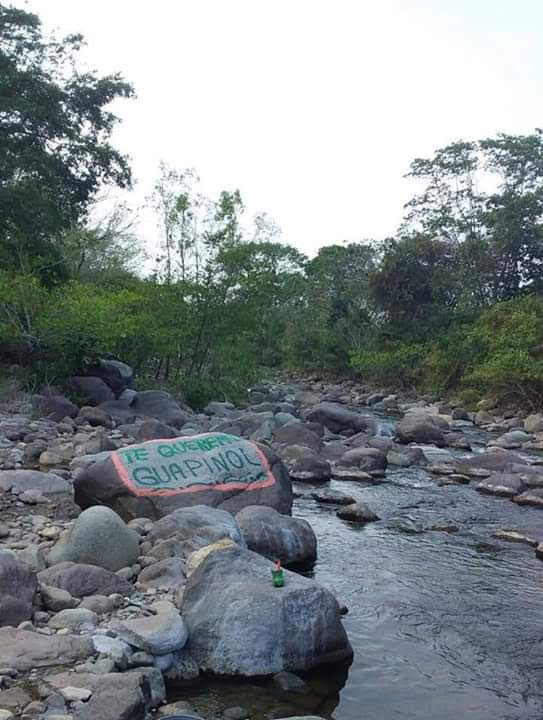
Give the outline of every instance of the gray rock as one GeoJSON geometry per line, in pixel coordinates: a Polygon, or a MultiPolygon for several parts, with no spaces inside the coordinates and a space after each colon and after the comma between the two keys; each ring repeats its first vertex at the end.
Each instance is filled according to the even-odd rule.
{"type": "Polygon", "coordinates": [[[186,554],[226,537],[231,539],[242,546],[243,542],[239,527],[233,516],[227,511],[203,505],[197,505],[189,508],[182,508],[175,511],[154,523],[148,534],[147,539],[154,544],[161,540],[174,539],[184,544],[187,549],[186,554]]]}
{"type": "Polygon", "coordinates": [[[109,428],[113,427],[113,421],[112,417],[104,408],[104,403],[99,407],[86,406],[81,408],[75,420],[76,424],[81,425],[86,423],[91,425],[93,427],[104,427],[109,428]]]}
{"type": "Polygon", "coordinates": [[[177,589],[182,588],[185,583],[185,564],[183,560],[176,557],[172,557],[157,562],[143,569],[138,576],[138,580],[139,584],[147,588],[154,588],[177,589]]]}
{"type": "Polygon", "coordinates": [[[126,521],[140,516],[157,519],[171,513],[179,508],[197,505],[208,505],[234,512],[249,504],[267,504],[285,513],[290,512],[292,503],[292,488],[286,469],[271,449],[240,438],[218,433],[162,441],[156,440],[117,451],[104,461],[91,464],[76,477],[74,484],[76,502],[82,509],[100,503],[113,508],[126,521]]]}
{"type": "Polygon", "coordinates": [[[86,702],[92,695],[92,691],[86,688],[68,686],[68,687],[61,688],[60,692],[64,698],[68,703],[77,703],[86,702]]]}
{"type": "Polygon", "coordinates": [[[317,502],[326,504],[349,505],[354,503],[355,499],[351,496],[336,490],[326,489],[311,492],[310,494],[317,502]]]}
{"type": "Polygon", "coordinates": [[[182,611],[189,633],[191,654],[202,670],[223,674],[253,676],[274,674],[282,670],[297,672],[350,658],[352,650],[341,622],[340,608],[334,596],[325,588],[298,574],[285,570],[285,587],[273,589],[271,578],[272,563],[255,553],[236,547],[210,553],[192,573],[185,588],[182,611]]]}
{"type": "Polygon", "coordinates": [[[387,467],[387,457],[381,450],[370,447],[357,447],[344,453],[339,460],[339,464],[345,467],[356,467],[371,474],[384,474],[387,467]]]}
{"type": "Polygon", "coordinates": [[[159,613],[154,616],[116,622],[111,625],[119,637],[133,647],[153,655],[163,655],[182,649],[187,641],[187,631],[183,620],[177,611],[174,609],[169,612],[159,613]]]}
{"type": "Polygon", "coordinates": [[[54,612],[59,612],[66,609],[71,609],[77,606],[78,602],[70,593],[65,590],[43,584],[40,585],[40,593],[43,607],[47,610],[54,612]]]}
{"type": "Polygon", "coordinates": [[[2,662],[18,671],[25,671],[37,668],[71,664],[86,658],[92,653],[92,646],[89,640],[83,637],[68,634],[64,635],[46,635],[26,630],[5,627],[0,629],[0,643],[2,662]]]}
{"type": "Polygon", "coordinates": [[[509,449],[521,448],[523,444],[531,439],[531,435],[521,430],[513,430],[502,435],[498,438],[489,442],[489,446],[494,446],[509,449]]]}
{"type": "MultiPolygon", "coordinates": [[[[79,720],[144,720],[152,705],[152,693],[148,677],[142,671],[137,670],[124,673],[99,674],[77,674],[77,683],[91,691],[92,695],[88,701],[77,707],[75,718],[79,720]]],[[[48,683],[60,689],[67,687],[74,682],[74,676],[68,672],[52,675],[47,675],[45,679],[48,683]]]]}
{"type": "Polygon", "coordinates": [[[310,447],[313,451],[318,452],[322,444],[321,438],[305,424],[301,422],[292,422],[275,429],[273,438],[276,443],[287,446],[296,445],[310,447]]]}
{"type": "Polygon", "coordinates": [[[359,523],[366,523],[379,520],[379,517],[365,504],[356,502],[341,508],[335,514],[341,519],[359,523]]]}
{"type": "Polygon", "coordinates": [[[321,423],[332,432],[339,432],[346,430],[362,431],[368,429],[368,419],[360,414],[349,410],[338,403],[328,402],[322,402],[312,408],[305,416],[307,420],[321,423]]]}
{"type": "Polygon", "coordinates": [[[67,381],[70,386],[84,402],[92,405],[96,405],[106,401],[112,400],[116,397],[110,387],[99,377],[89,377],[73,376],[67,381]]]}
{"type": "Polygon", "coordinates": [[[213,415],[217,415],[223,417],[230,417],[232,412],[235,412],[236,410],[235,406],[231,403],[227,402],[220,402],[214,401],[209,403],[204,409],[204,413],[209,416],[213,415]]]}
{"type": "Polygon", "coordinates": [[[98,566],[114,571],[133,564],[137,561],[139,553],[139,534],[128,528],[120,517],[110,508],[101,506],[87,508],[75,521],[69,531],[60,538],[47,557],[47,562],[49,566],[68,561],[98,566]]]}
{"type": "Polygon", "coordinates": [[[149,391],[138,392],[131,402],[130,407],[138,416],[150,418],[154,418],[172,427],[180,429],[187,422],[192,419],[192,413],[186,410],[183,410],[171,395],[165,391],[147,390],[149,391]]]}
{"type": "MultiPolygon", "coordinates": [[[[179,557],[184,558],[187,554],[186,544],[174,537],[159,542],[151,549],[149,551],[149,555],[144,557],[150,558],[154,562],[172,557],[179,557]]],[[[144,568],[153,563],[146,561],[142,563],[142,557],[139,558],[144,568]]]]}
{"type": "Polygon", "coordinates": [[[527,432],[532,433],[537,433],[543,431],[543,414],[539,413],[531,414],[526,417],[524,421],[524,428],[527,432]]]}
{"type": "Polygon", "coordinates": [[[491,494],[499,496],[512,497],[519,494],[523,488],[522,480],[516,475],[505,473],[494,473],[488,478],[483,480],[475,485],[475,489],[486,494],[491,494]]]}
{"type": "Polygon", "coordinates": [[[59,629],[66,628],[72,630],[79,628],[84,625],[91,627],[96,626],[98,619],[96,614],[90,610],[83,608],[75,608],[73,609],[66,609],[59,612],[50,619],[48,624],[50,628],[59,629]]]}
{"type": "MultiPolygon", "coordinates": [[[[0,551],[0,626],[10,625],[15,626],[32,617],[34,600],[38,586],[36,573],[31,568],[9,552],[0,551]]],[[[10,664],[5,662],[2,655],[2,664],[10,664]]]]}
{"type": "Polygon", "coordinates": [[[320,457],[312,449],[302,446],[289,446],[284,452],[283,456],[291,478],[293,480],[301,482],[327,482],[331,476],[331,467],[328,461],[320,457]]]}
{"type": "Polygon", "coordinates": [[[273,679],[273,683],[276,689],[283,693],[306,694],[310,692],[309,686],[299,677],[293,673],[283,671],[275,675],[273,679]]]}
{"type": "Polygon", "coordinates": [[[89,661],[80,665],[76,666],[75,671],[79,673],[105,674],[114,672],[116,667],[114,661],[110,658],[105,657],[97,659],[94,663],[89,661]]]}
{"type": "Polygon", "coordinates": [[[79,607],[88,609],[99,615],[108,614],[112,612],[118,606],[114,595],[107,597],[108,596],[97,594],[99,595],[92,595],[84,597],[80,602],[79,607]]]}
{"type": "Polygon", "coordinates": [[[95,633],[91,639],[93,651],[100,653],[100,655],[110,659],[122,670],[127,668],[133,653],[132,649],[128,643],[118,638],[113,638],[103,634],[95,633]]]}
{"type": "Polygon", "coordinates": [[[60,496],[65,495],[72,496],[72,489],[70,484],[65,480],[59,476],[53,473],[46,473],[34,470],[5,470],[0,472],[0,490],[7,492],[11,491],[19,494],[28,491],[35,490],[47,498],[56,499],[60,496]]]}
{"type": "Polygon", "coordinates": [[[543,508],[543,488],[534,488],[525,491],[513,497],[514,502],[520,505],[528,505],[543,508]]]}
{"type": "Polygon", "coordinates": [[[175,438],[178,434],[176,430],[170,426],[156,419],[152,419],[146,421],[139,425],[135,434],[135,440],[140,443],[150,440],[175,438]]]}
{"type": "Polygon", "coordinates": [[[250,506],[243,509],[236,515],[236,519],[248,548],[271,560],[280,560],[284,566],[303,565],[313,562],[317,556],[317,541],[314,531],[306,520],[291,517],[282,515],[273,509],[261,506],[250,506]]]}
{"type": "Polygon", "coordinates": [[[120,578],[114,573],[101,567],[80,563],[64,562],[39,572],[38,577],[41,583],[66,590],[73,596],[79,598],[95,594],[109,595],[115,593],[123,595],[131,595],[134,591],[134,587],[128,582],[120,578]]]}
{"type": "Polygon", "coordinates": [[[411,442],[422,443],[432,443],[440,447],[445,446],[445,441],[442,430],[436,421],[435,417],[417,413],[411,413],[406,415],[396,426],[396,438],[398,442],[407,444],[411,442]]]}
{"type": "Polygon", "coordinates": [[[34,414],[39,417],[46,417],[55,422],[61,422],[65,417],[74,418],[78,415],[78,410],[77,406],[65,397],[61,395],[32,395],[32,405],[34,414]]]}
{"type": "Polygon", "coordinates": [[[474,469],[495,472],[510,472],[513,465],[527,465],[526,461],[516,454],[508,450],[494,447],[496,448],[489,448],[487,452],[480,453],[466,460],[458,460],[457,465],[459,472],[469,475],[469,471],[474,469]]]}
{"type": "Polygon", "coordinates": [[[137,670],[142,673],[148,680],[151,692],[151,705],[154,709],[166,701],[166,688],[162,672],[158,668],[152,667],[141,667],[137,670]]]}
{"type": "Polygon", "coordinates": [[[40,544],[41,545],[31,545],[17,552],[17,557],[23,562],[30,566],[36,573],[46,568],[46,559],[45,561],[46,551],[45,546],[40,544]]]}
{"type": "Polygon", "coordinates": [[[115,395],[119,395],[132,385],[133,379],[133,369],[125,363],[111,359],[100,359],[97,363],[89,368],[89,373],[101,379],[111,388],[115,395]]]}
{"type": "Polygon", "coordinates": [[[167,680],[172,682],[191,681],[195,680],[199,677],[200,671],[198,664],[194,660],[186,648],[175,653],[171,667],[164,673],[167,680]]]}

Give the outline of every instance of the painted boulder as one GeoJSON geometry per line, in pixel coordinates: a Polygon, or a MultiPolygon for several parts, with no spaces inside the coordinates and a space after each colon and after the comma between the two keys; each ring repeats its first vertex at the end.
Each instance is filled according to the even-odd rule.
{"type": "Polygon", "coordinates": [[[114,510],[126,521],[138,517],[146,517],[156,520],[179,508],[197,505],[209,505],[235,513],[249,505],[267,505],[284,514],[290,514],[292,505],[292,488],[288,472],[278,457],[270,448],[233,435],[217,432],[213,432],[189,437],[155,440],[122,448],[112,453],[107,458],[90,465],[75,479],[74,486],[76,503],[83,509],[96,505],[106,505],[114,510]]]}

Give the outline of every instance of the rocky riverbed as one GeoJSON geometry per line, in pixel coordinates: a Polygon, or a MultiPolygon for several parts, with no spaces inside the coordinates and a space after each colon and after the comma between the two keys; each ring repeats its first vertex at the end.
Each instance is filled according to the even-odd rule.
{"type": "Polygon", "coordinates": [[[538,628],[542,610],[543,552],[543,417],[483,410],[473,415],[458,407],[373,392],[353,383],[330,385],[314,382],[252,387],[245,408],[212,402],[203,413],[195,413],[163,392],[136,393],[118,385],[97,404],[79,408],[57,395],[14,398],[0,409],[0,717],[142,718],[182,711],[205,718],[273,718],[312,714],[344,720],[397,716],[408,718],[537,718],[543,710],[543,658],[538,628]],[[277,558],[287,567],[285,588],[272,589],[271,570],[277,558]],[[160,476],[169,486],[159,501],[144,486],[160,476]],[[192,471],[200,493],[184,492],[192,471]],[[168,457],[169,465],[152,465],[152,455],[168,457]],[[171,457],[187,461],[172,471],[171,457]],[[222,490],[200,486],[219,480],[222,490]],[[136,456],[145,464],[132,473],[136,456]]]}

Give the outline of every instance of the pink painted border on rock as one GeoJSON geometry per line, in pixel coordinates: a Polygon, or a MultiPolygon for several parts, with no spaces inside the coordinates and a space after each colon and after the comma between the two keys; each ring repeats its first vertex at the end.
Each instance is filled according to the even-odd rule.
{"type": "MultiPolygon", "coordinates": [[[[139,497],[146,496],[169,496],[181,494],[200,492],[210,490],[225,492],[238,489],[248,491],[260,489],[273,485],[276,481],[266,457],[257,445],[251,441],[243,438],[238,438],[244,442],[249,443],[255,450],[263,466],[266,475],[265,479],[250,483],[235,482],[213,485],[208,484],[191,486],[187,488],[167,489],[158,490],[139,488],[135,486],[119,456],[119,450],[113,452],[111,458],[115,468],[122,482],[127,486],[131,493],[139,497]]],[[[183,439],[189,441],[193,439],[217,435],[212,432],[183,437],[183,439]]],[[[167,438],[145,441],[137,446],[154,443],[169,442],[177,438],[167,438]]]]}

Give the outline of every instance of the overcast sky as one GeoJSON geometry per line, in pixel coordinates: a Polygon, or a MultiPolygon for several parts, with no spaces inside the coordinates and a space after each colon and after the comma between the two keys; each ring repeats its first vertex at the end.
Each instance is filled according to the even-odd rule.
{"type": "MultiPolygon", "coordinates": [[[[115,145],[131,156],[136,181],[135,198],[138,202],[151,192],[161,158],[176,168],[196,167],[202,179],[202,189],[209,194],[239,187],[250,214],[266,210],[283,227],[283,239],[309,254],[326,244],[384,237],[396,229],[413,188],[404,177],[412,158],[423,156],[456,139],[475,139],[499,132],[526,133],[543,124],[543,89],[542,0],[273,0],[91,0],[12,0],[13,4],[37,12],[47,29],[56,28],[62,33],[81,31],[88,41],[87,61],[101,72],[121,71],[135,87],[138,98],[116,106],[123,120],[114,137],[115,145]]],[[[149,218],[142,227],[148,235],[155,233],[149,218]]]]}

